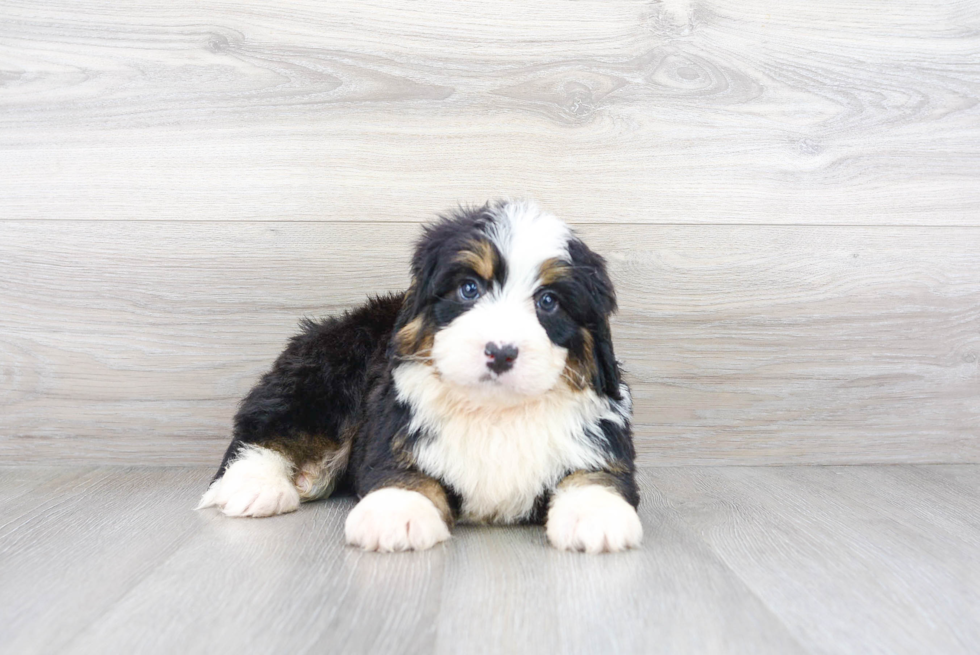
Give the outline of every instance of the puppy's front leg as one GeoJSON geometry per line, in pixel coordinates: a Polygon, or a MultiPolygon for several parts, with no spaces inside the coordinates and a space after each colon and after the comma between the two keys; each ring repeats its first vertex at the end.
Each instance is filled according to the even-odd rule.
{"type": "Polygon", "coordinates": [[[348,543],[370,551],[389,552],[411,550],[425,550],[449,538],[453,516],[445,490],[439,482],[419,472],[400,471],[388,477],[366,494],[349,514],[345,527],[346,539],[348,543]]]}
{"type": "Polygon", "coordinates": [[[642,540],[643,530],[635,508],[638,501],[632,474],[628,472],[618,473],[607,471],[590,472],[576,471],[563,479],[558,485],[552,497],[547,517],[546,528],[547,536],[552,545],[561,550],[576,550],[590,553],[615,552],[638,546],[642,540]]]}

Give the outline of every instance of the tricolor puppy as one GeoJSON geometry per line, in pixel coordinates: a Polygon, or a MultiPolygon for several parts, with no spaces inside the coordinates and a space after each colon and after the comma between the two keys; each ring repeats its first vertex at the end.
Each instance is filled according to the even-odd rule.
{"type": "Polygon", "coordinates": [[[526,202],[501,202],[473,210],[462,210],[426,228],[414,252],[411,287],[403,294],[378,297],[338,318],[308,322],[243,401],[234,423],[234,439],[199,507],[218,506],[227,516],[268,516],[296,510],[300,502],[325,497],[336,489],[352,489],[360,499],[346,520],[346,541],[367,550],[392,551],[428,548],[448,538],[454,521],[482,523],[545,523],[548,539],[556,548],[592,552],[619,551],[641,543],[631,432],[631,398],[615,359],[608,320],[617,303],[603,259],[594,253],[557,218],[526,202]]]}

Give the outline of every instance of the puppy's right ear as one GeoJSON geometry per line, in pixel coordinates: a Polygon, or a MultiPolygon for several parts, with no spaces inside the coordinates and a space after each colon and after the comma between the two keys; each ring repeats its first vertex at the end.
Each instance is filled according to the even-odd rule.
{"type": "Polygon", "coordinates": [[[432,299],[434,279],[438,264],[439,245],[432,228],[426,227],[424,233],[416,245],[411,265],[411,282],[404,296],[401,308],[397,316],[388,351],[388,358],[415,353],[419,348],[425,309],[432,299]]]}
{"type": "Polygon", "coordinates": [[[411,265],[411,281],[405,296],[402,307],[397,319],[396,330],[403,326],[422,313],[427,300],[431,297],[433,280],[438,262],[438,244],[432,239],[431,228],[426,227],[425,232],[416,245],[411,265]]]}
{"type": "Polygon", "coordinates": [[[389,350],[389,356],[401,354],[417,354],[420,349],[425,350],[425,335],[430,332],[431,326],[426,325],[426,310],[436,299],[439,267],[445,253],[457,252],[460,246],[470,238],[474,230],[482,231],[491,219],[488,213],[488,205],[472,209],[461,207],[455,212],[441,216],[440,220],[424,227],[423,233],[416,243],[411,265],[411,284],[405,294],[402,306],[398,316],[389,350]]]}

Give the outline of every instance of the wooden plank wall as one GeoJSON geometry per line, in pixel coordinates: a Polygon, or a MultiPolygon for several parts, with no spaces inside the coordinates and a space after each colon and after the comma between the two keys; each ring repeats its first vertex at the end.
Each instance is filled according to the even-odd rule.
{"type": "Polygon", "coordinates": [[[502,195],[532,197],[571,222],[611,263],[623,307],[613,329],[637,396],[637,442],[644,464],[942,462],[980,462],[980,5],[974,2],[844,0],[816,3],[799,0],[435,2],[277,0],[268,2],[66,0],[0,3],[0,459],[13,462],[214,463],[224,448],[236,402],[277,353],[300,317],[338,311],[372,293],[404,286],[408,253],[419,223],[448,208],[502,195]]]}

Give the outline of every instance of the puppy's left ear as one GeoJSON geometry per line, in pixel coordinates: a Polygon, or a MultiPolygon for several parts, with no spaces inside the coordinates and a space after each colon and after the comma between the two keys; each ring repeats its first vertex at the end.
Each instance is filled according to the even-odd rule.
{"type": "Polygon", "coordinates": [[[588,327],[593,337],[593,353],[595,360],[596,377],[594,384],[598,393],[617,400],[621,400],[620,383],[620,369],[614,353],[609,318],[617,309],[617,301],[614,287],[608,274],[604,258],[590,250],[585,244],[577,239],[573,239],[569,244],[569,253],[576,275],[589,298],[591,304],[595,311],[594,319],[588,327]]]}
{"type": "Polygon", "coordinates": [[[621,378],[619,364],[615,357],[612,341],[611,332],[607,318],[603,318],[601,322],[593,332],[593,337],[595,344],[594,348],[597,376],[596,385],[599,393],[617,400],[621,400],[620,382],[621,378]]]}

